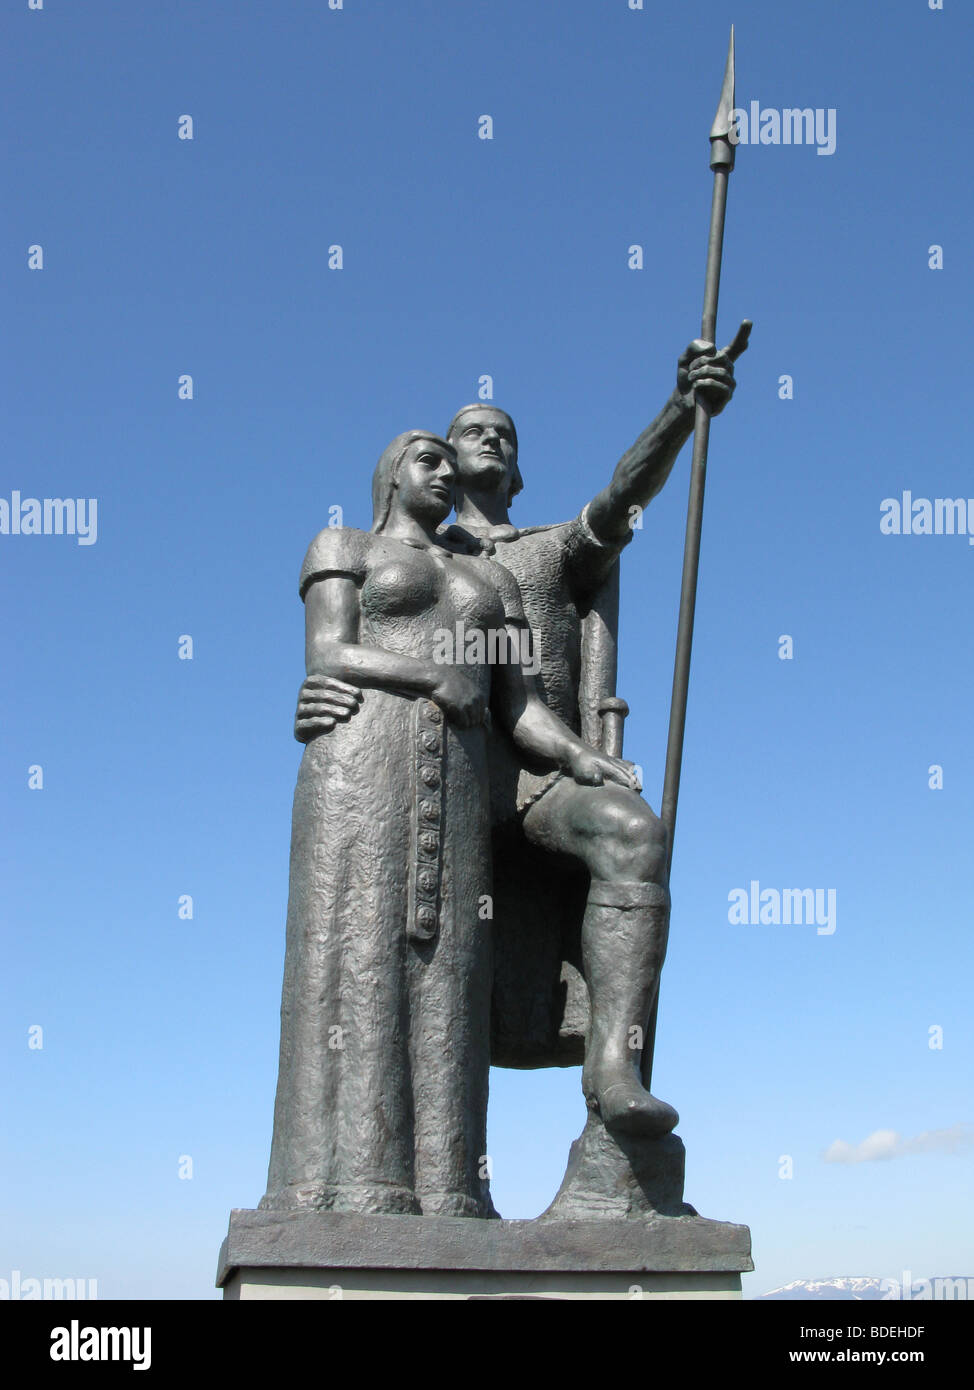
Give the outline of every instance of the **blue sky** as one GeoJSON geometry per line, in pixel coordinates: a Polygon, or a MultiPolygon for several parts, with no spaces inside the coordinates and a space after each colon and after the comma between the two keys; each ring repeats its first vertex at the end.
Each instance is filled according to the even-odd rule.
{"type": "MultiPolygon", "coordinates": [[[[319,0],[86,0],[7,1],[4,14],[4,446],[0,496],[98,498],[98,539],[0,534],[5,640],[0,744],[3,1106],[0,1272],[97,1278],[101,1297],[208,1297],[229,1208],[254,1205],[264,1190],[276,1069],[291,794],[301,752],[290,731],[304,655],[297,575],[306,545],[337,504],[349,525],[368,526],[370,471],[388,439],[407,427],[443,429],[486,372],[517,423],[526,486],[513,515],[522,524],[568,519],[593,495],[672,389],[677,355],[698,330],[710,192],[707,145],[732,18],[737,24],[738,105],[835,109],[837,147],[742,147],[731,182],[720,317],[722,342],[746,315],[756,323],[733,403],[714,425],[655,1088],[681,1110],[689,1198],[704,1215],[750,1223],[758,1272],[745,1281],[750,1297],[797,1277],[972,1274],[971,1105],[970,833],[974,817],[970,629],[973,553],[965,536],[880,534],[882,499],[974,497],[962,328],[970,316],[969,62],[974,22],[960,0],[798,5],[608,0],[347,0],[339,12],[319,0]],[[730,924],[727,895],[749,885],[835,889],[837,928],[730,924]],[[906,1151],[885,1159],[829,1164],[821,1156],[837,1138],[855,1146],[878,1130],[897,1131],[906,1151]],[[180,635],[193,636],[194,660],[177,659],[180,635]],[[644,246],[644,270],[627,267],[632,244],[644,246]],[[177,916],[179,895],[193,895],[193,920],[177,916]]],[[[620,691],[630,702],[626,748],[660,802],[690,449],[623,558],[620,691]]],[[[493,1073],[490,1124],[495,1203],[506,1217],[533,1217],[553,1197],[584,1114],[576,1072],[493,1073]]]]}

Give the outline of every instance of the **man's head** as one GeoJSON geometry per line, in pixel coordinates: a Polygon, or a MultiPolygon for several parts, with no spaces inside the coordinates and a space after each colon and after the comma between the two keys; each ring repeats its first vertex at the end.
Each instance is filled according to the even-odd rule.
{"type": "Polygon", "coordinates": [[[508,506],[524,485],[517,463],[517,436],[513,421],[507,413],[487,403],[475,403],[464,407],[454,416],[445,436],[456,450],[458,471],[457,489],[467,492],[491,492],[504,494],[508,506]]]}

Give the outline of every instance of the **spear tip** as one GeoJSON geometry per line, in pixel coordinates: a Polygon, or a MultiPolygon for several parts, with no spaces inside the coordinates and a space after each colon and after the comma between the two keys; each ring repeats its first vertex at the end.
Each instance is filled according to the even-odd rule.
{"type": "Polygon", "coordinates": [[[710,135],[711,140],[727,137],[733,124],[731,114],[735,106],[735,45],[734,28],[732,24],[730,35],[729,46],[720,100],[710,135]]]}

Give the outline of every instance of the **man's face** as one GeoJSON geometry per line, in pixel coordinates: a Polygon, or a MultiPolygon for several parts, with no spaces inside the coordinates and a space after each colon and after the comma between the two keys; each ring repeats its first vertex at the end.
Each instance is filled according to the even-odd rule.
{"type": "Polygon", "coordinates": [[[510,488],[517,452],[511,426],[503,413],[489,407],[464,413],[450,438],[457,451],[458,486],[469,491],[496,492],[506,495],[510,488]]]}

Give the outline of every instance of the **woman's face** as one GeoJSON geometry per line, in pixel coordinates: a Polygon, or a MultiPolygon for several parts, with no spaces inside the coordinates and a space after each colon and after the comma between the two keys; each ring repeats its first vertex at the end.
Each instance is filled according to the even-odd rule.
{"type": "Polygon", "coordinates": [[[439,524],[448,516],[454,505],[456,470],[454,460],[431,441],[419,440],[409,445],[398,472],[397,491],[399,505],[407,514],[424,521],[439,524]]]}

